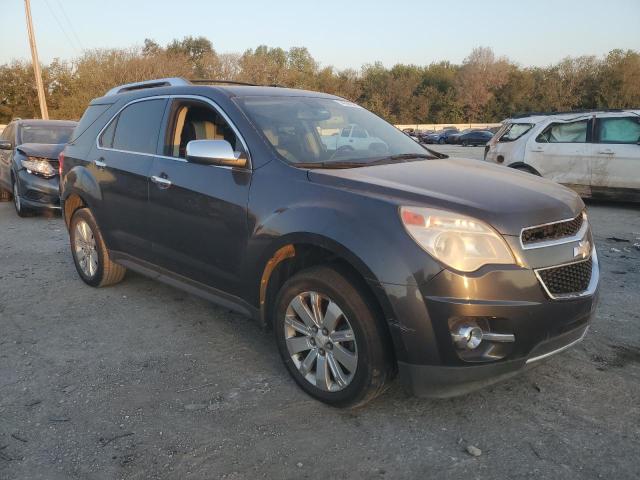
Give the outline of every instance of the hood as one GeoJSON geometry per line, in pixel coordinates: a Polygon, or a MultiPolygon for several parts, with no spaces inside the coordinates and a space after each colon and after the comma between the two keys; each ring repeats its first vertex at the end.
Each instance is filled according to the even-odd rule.
{"type": "Polygon", "coordinates": [[[522,228],[575,217],[584,207],[581,198],[572,190],[543,178],[502,166],[492,165],[482,161],[452,158],[409,162],[348,169],[317,169],[309,171],[309,181],[359,191],[371,195],[391,197],[399,204],[429,206],[465,214],[483,220],[505,235],[519,235],[522,228]]]}
{"type": "Polygon", "coordinates": [[[57,160],[59,154],[64,148],[66,144],[45,144],[29,143],[25,143],[16,147],[19,151],[28,156],[39,157],[55,160],[57,160]]]}

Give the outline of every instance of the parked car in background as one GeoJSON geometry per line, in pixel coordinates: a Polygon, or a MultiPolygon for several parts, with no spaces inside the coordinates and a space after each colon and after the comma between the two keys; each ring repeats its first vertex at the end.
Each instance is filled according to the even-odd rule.
{"type": "Polygon", "coordinates": [[[597,257],[584,204],[575,192],[549,181],[482,162],[438,157],[368,110],[337,96],[293,89],[253,86],[193,85],[184,79],[163,79],[117,87],[90,104],[61,158],[63,214],[70,233],[71,255],[81,280],[95,288],[116,283],[131,269],[202,296],[256,319],[271,330],[285,366],[300,387],[318,400],[340,407],[362,405],[380,394],[395,373],[415,394],[427,396],[456,396],[509,376],[578,342],[585,335],[595,310],[599,275],[597,257]],[[351,150],[327,147],[319,132],[336,129],[352,134],[356,127],[383,145],[374,153],[368,143],[354,143],[351,150]]]}
{"type": "Polygon", "coordinates": [[[507,120],[485,149],[486,160],[538,175],[571,187],[584,197],[640,201],[640,110],[573,112],[549,115],[532,115],[507,120]]]}
{"type": "Polygon", "coordinates": [[[327,149],[334,151],[342,151],[347,152],[357,150],[365,149],[373,151],[384,151],[384,143],[378,138],[369,134],[368,131],[357,125],[349,125],[341,128],[339,132],[335,134],[326,136],[321,134],[321,141],[327,149]]]}
{"type": "Polygon", "coordinates": [[[464,146],[468,146],[485,145],[489,141],[490,141],[494,134],[492,132],[485,130],[472,130],[460,134],[455,137],[455,143],[464,146]]]}
{"type": "Polygon", "coordinates": [[[76,123],[71,121],[41,120],[15,120],[8,125],[0,136],[0,194],[4,200],[13,199],[16,211],[19,216],[26,216],[38,210],[60,209],[58,179],[58,156],[72,136],[76,123]]]}
{"type": "Polygon", "coordinates": [[[458,133],[459,132],[457,128],[448,128],[443,130],[436,132],[427,136],[424,143],[431,144],[446,144],[447,138],[458,133]]]}

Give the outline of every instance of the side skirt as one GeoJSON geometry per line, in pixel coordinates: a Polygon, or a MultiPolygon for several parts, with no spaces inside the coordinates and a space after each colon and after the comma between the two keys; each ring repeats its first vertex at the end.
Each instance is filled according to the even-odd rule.
{"type": "Polygon", "coordinates": [[[159,281],[209,301],[254,319],[260,321],[260,310],[239,297],[232,295],[165,269],[156,265],[142,260],[122,252],[110,250],[109,252],[113,261],[125,267],[152,279],[159,281]]]}

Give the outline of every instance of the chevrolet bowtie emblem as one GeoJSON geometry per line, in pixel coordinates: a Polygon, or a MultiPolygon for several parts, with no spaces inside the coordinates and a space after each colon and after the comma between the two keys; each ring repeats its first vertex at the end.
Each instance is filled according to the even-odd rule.
{"type": "Polygon", "coordinates": [[[573,250],[574,258],[579,258],[577,257],[583,258],[583,259],[588,257],[591,251],[591,246],[589,240],[583,240],[578,243],[578,245],[573,250]]]}

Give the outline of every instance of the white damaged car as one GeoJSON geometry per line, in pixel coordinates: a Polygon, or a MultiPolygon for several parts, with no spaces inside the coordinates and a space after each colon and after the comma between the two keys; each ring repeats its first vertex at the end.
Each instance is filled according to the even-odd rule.
{"type": "Polygon", "coordinates": [[[504,165],[548,178],[576,190],[581,196],[628,201],[640,201],[640,110],[611,110],[565,113],[549,115],[535,115],[505,120],[502,127],[485,147],[485,160],[504,165]]]}

